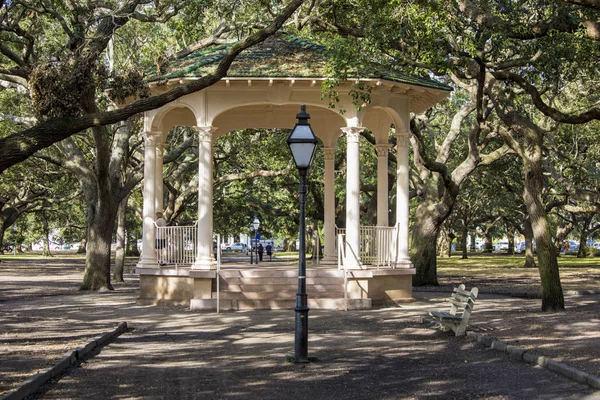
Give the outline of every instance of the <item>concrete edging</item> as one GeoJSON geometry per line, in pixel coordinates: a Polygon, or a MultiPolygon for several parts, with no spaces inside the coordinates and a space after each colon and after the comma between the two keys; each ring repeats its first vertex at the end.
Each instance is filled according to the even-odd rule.
{"type": "Polygon", "coordinates": [[[49,381],[61,375],[65,370],[82,362],[91,352],[104,346],[127,330],[127,322],[121,322],[115,329],[94,338],[89,342],[73,350],[67,351],[62,358],[51,367],[44,371],[37,373],[29,378],[16,389],[1,397],[0,400],[21,400],[33,394],[49,381]]]}
{"type": "Polygon", "coordinates": [[[595,389],[600,389],[600,377],[584,372],[568,365],[527,351],[519,347],[511,345],[507,345],[502,342],[476,332],[468,331],[466,334],[467,338],[475,341],[485,347],[504,352],[510,355],[514,359],[521,360],[529,364],[537,365],[557,373],[567,378],[589,386],[595,389]]]}

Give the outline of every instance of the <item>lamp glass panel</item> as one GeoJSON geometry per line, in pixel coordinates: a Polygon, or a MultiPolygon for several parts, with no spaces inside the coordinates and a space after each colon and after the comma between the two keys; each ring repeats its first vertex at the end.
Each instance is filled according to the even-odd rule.
{"type": "Polygon", "coordinates": [[[289,146],[296,164],[297,168],[309,168],[312,160],[314,151],[317,146],[313,143],[290,143],[289,146]]]}
{"type": "Polygon", "coordinates": [[[295,140],[310,139],[314,139],[315,137],[310,126],[311,125],[299,125],[297,124],[294,129],[290,136],[290,139],[295,140]]]}

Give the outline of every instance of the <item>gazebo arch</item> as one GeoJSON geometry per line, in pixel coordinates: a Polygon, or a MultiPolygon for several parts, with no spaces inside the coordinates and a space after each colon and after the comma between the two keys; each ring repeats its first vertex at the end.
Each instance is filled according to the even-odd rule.
{"type": "MultiPolygon", "coordinates": [[[[216,278],[212,247],[213,230],[212,163],[212,146],[215,139],[228,131],[247,128],[293,128],[300,104],[306,104],[315,134],[323,141],[324,165],[325,249],[323,263],[343,265],[344,271],[351,271],[356,290],[376,302],[410,298],[413,269],[408,252],[409,197],[408,148],[410,113],[420,113],[447,96],[450,89],[436,82],[397,73],[387,74],[375,71],[369,76],[340,83],[338,89],[338,106],[346,111],[340,114],[329,107],[328,99],[322,99],[321,85],[327,78],[321,76],[323,62],[327,57],[326,50],[321,46],[280,33],[239,56],[230,69],[228,77],[211,86],[144,115],[144,126],[146,130],[144,180],[144,229],[142,255],[137,267],[141,283],[141,298],[189,300],[192,308],[211,308],[212,282],[216,278]],[[155,211],[162,211],[162,143],[169,129],[176,124],[193,126],[199,137],[198,214],[194,261],[183,268],[158,265],[155,250],[156,236],[154,224],[155,211]],[[365,243],[366,228],[360,226],[359,137],[363,129],[369,129],[375,136],[378,161],[377,226],[370,228],[374,237],[365,243]],[[346,214],[345,243],[336,247],[334,172],[333,158],[338,137],[346,134],[347,151],[346,214]],[[392,125],[395,129],[398,159],[396,175],[396,219],[391,228],[388,219],[388,134],[392,125]],[[357,109],[352,96],[353,84],[359,81],[370,88],[370,102],[357,109]],[[368,260],[362,256],[368,243],[377,245],[377,257],[368,260]],[[385,257],[381,257],[382,242],[386,240],[385,257]],[[338,261],[338,248],[346,256],[338,261]],[[385,240],[380,238],[381,232],[387,232],[385,240]]],[[[151,91],[158,93],[201,75],[220,59],[204,52],[199,55],[192,55],[172,66],[172,71],[151,79],[151,91]]],[[[219,46],[217,53],[222,54],[223,48],[219,46]]]]}

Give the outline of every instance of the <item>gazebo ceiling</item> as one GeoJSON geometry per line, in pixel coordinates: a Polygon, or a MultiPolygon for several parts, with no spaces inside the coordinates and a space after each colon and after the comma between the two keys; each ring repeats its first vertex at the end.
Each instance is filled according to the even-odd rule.
{"type": "MultiPolygon", "coordinates": [[[[272,104],[257,104],[255,105],[239,107],[227,111],[215,118],[213,122],[214,126],[218,128],[218,132],[217,137],[231,130],[243,129],[247,127],[260,128],[268,128],[293,129],[299,109],[297,105],[293,104],[276,105],[272,104]]],[[[337,138],[341,132],[339,128],[345,126],[345,121],[339,114],[332,110],[321,107],[312,107],[308,106],[307,110],[310,115],[310,122],[316,135],[328,144],[330,136],[337,138]]]]}

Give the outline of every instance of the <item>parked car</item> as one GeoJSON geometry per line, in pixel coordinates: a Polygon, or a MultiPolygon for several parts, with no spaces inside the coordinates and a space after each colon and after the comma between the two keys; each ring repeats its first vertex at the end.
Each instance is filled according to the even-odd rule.
{"type": "MultiPolygon", "coordinates": [[[[517,245],[515,247],[515,252],[518,253],[525,253],[526,247],[526,243],[524,240],[517,245]]],[[[534,253],[536,250],[536,244],[534,241],[533,246],[534,253]]]]}
{"type": "Polygon", "coordinates": [[[236,242],[227,246],[226,246],[225,250],[230,251],[247,252],[248,248],[246,244],[245,243],[237,242],[236,242]]]}
{"type": "Polygon", "coordinates": [[[495,245],[494,250],[497,251],[508,251],[509,245],[509,243],[507,242],[499,242],[495,245]]]}

